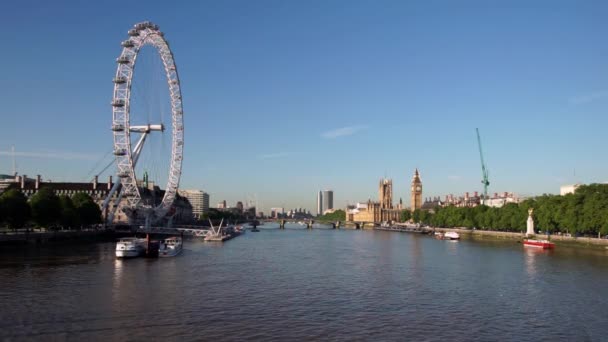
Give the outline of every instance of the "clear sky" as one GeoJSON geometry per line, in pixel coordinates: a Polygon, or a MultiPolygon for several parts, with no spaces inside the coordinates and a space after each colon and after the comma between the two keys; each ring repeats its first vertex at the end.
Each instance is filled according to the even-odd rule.
{"type": "Polygon", "coordinates": [[[558,192],[560,184],[608,181],[608,166],[606,132],[608,125],[608,1],[288,1],[13,1],[4,3],[0,12],[1,78],[0,172],[11,173],[12,163],[6,152],[15,144],[19,172],[55,180],[84,181],[112,148],[111,117],[112,80],[122,41],[133,24],[147,19],[158,24],[171,44],[180,74],[183,93],[186,141],[182,188],[199,188],[210,192],[212,205],[225,198],[230,204],[256,195],[263,210],[277,206],[315,208],[317,190],[333,188],[335,206],[377,198],[377,183],[383,175],[393,179],[395,199],[402,197],[409,204],[409,185],[415,167],[420,168],[424,189],[423,197],[481,190],[481,172],[475,128],[481,131],[486,162],[490,171],[490,192],[510,191],[524,195],[558,192]]]}

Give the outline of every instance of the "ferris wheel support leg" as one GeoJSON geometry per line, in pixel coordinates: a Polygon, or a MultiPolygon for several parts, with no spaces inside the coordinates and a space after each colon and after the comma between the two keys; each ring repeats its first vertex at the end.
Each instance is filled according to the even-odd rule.
{"type": "Polygon", "coordinates": [[[117,190],[119,186],[122,183],[119,181],[115,183],[114,182],[113,186],[107,196],[102,205],[102,212],[106,212],[108,208],[108,206],[111,201],[111,199],[114,194],[117,190]]]}
{"type": "MultiPolygon", "coordinates": [[[[133,168],[137,163],[137,161],[141,152],[145,140],[147,135],[145,132],[140,138],[133,151],[133,168]]],[[[102,205],[102,212],[108,212],[108,206],[111,201],[112,197],[117,190],[121,183],[120,181],[115,183],[110,191],[107,196],[102,205]]],[[[110,211],[106,216],[106,220],[107,224],[111,225],[113,221],[114,216],[118,206],[122,198],[122,191],[117,198],[113,207],[110,211]]]]}
{"type": "Polygon", "coordinates": [[[134,169],[136,165],[141,152],[143,148],[143,146],[147,136],[147,133],[143,133],[132,152],[133,160],[133,167],[134,169]]]}
{"type": "Polygon", "coordinates": [[[110,213],[107,218],[108,224],[112,224],[114,217],[115,214],[120,202],[121,201],[123,196],[123,192],[121,191],[117,197],[111,210],[110,209],[110,213]]]}
{"type": "Polygon", "coordinates": [[[150,231],[151,223],[150,216],[149,212],[147,215],[146,213],[145,220],[145,227],[146,231],[150,231]]]}

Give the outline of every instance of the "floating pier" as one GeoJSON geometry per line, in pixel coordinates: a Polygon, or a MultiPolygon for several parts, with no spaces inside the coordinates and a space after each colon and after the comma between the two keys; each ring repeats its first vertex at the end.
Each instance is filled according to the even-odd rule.
{"type": "Polygon", "coordinates": [[[390,227],[374,227],[375,230],[392,231],[402,232],[413,233],[425,234],[429,234],[433,232],[433,229],[429,228],[418,227],[396,226],[392,226],[390,227]]]}

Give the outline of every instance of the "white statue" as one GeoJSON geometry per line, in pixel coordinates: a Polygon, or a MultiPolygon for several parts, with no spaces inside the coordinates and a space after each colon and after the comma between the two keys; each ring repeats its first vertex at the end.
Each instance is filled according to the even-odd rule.
{"type": "Polygon", "coordinates": [[[534,230],[534,226],[533,213],[534,209],[533,208],[529,208],[528,211],[529,215],[527,221],[527,227],[526,236],[534,235],[535,234],[534,230]]]}

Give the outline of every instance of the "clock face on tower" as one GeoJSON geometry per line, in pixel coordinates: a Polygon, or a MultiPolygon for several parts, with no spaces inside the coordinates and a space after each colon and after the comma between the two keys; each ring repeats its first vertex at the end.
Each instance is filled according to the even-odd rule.
{"type": "Polygon", "coordinates": [[[416,191],[419,191],[417,192],[421,191],[421,187],[420,186],[416,186],[416,191]]]}

